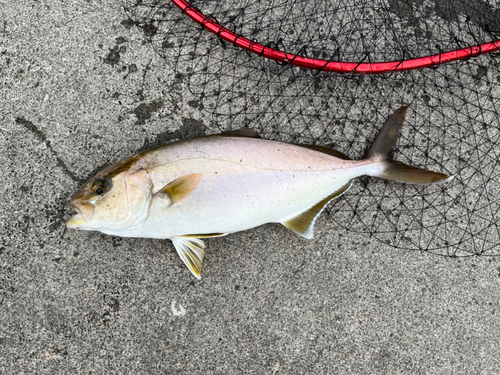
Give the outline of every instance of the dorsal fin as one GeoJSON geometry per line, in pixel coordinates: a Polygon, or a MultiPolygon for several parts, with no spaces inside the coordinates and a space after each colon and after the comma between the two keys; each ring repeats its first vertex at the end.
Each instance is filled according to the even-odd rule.
{"type": "Polygon", "coordinates": [[[203,263],[205,245],[203,241],[199,239],[195,238],[173,237],[171,240],[177,252],[185,264],[194,276],[200,279],[201,277],[202,261],[203,263]]]}
{"type": "Polygon", "coordinates": [[[202,178],[202,174],[191,174],[182,176],[173,181],[168,184],[155,194],[155,196],[169,200],[171,205],[177,204],[187,198],[198,185],[202,178]]]}
{"type": "Polygon", "coordinates": [[[350,181],[333,193],[322,200],[306,211],[289,220],[283,223],[286,227],[292,230],[303,237],[309,239],[313,238],[313,229],[316,219],[326,206],[331,200],[340,196],[349,189],[351,185],[351,181],[350,181]]]}
{"type": "Polygon", "coordinates": [[[261,138],[261,137],[255,129],[251,128],[239,128],[241,129],[233,130],[217,134],[217,136],[234,137],[238,137],[257,138],[261,138]]]}
{"type": "Polygon", "coordinates": [[[350,158],[346,155],[338,151],[324,146],[300,144],[299,146],[311,149],[325,153],[339,158],[345,160],[353,160],[350,158]]]}

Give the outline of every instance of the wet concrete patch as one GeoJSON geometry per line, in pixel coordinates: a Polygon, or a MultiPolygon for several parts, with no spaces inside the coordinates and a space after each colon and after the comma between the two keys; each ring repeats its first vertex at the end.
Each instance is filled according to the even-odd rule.
{"type": "Polygon", "coordinates": [[[137,118],[135,125],[141,125],[145,124],[146,120],[151,118],[152,114],[156,112],[164,106],[163,100],[158,100],[150,103],[142,103],[135,108],[132,112],[134,113],[137,118]]]}
{"type": "Polygon", "coordinates": [[[145,140],[143,146],[137,151],[140,152],[145,151],[145,150],[167,144],[173,141],[205,136],[206,128],[203,122],[201,121],[190,118],[182,118],[182,126],[178,130],[174,131],[167,131],[160,133],[155,136],[154,141],[151,141],[148,139],[145,140]]]}

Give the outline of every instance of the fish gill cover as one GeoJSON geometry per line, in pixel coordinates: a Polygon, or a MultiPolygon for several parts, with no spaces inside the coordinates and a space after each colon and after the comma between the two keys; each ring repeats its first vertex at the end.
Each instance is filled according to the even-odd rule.
{"type": "Polygon", "coordinates": [[[435,186],[418,186],[393,183],[373,178],[358,178],[350,190],[327,208],[326,212],[338,227],[370,236],[398,248],[455,256],[500,254],[500,55],[500,6],[495,2],[464,0],[459,2],[414,0],[364,1],[285,0],[189,1],[124,0],[123,4],[130,18],[154,49],[176,73],[186,77],[190,91],[199,99],[199,106],[211,119],[211,131],[217,132],[246,127],[256,128],[264,138],[294,143],[306,143],[330,146],[354,158],[362,158],[386,118],[403,104],[410,107],[394,157],[404,163],[456,176],[450,184],[435,186]],[[263,53],[251,50],[253,44],[303,57],[333,62],[355,63],[354,67],[377,62],[396,62],[389,73],[365,75],[352,68],[349,74],[304,69],[264,58],[263,53]],[[403,71],[398,71],[407,61],[434,55],[434,67],[403,71]],[[445,63],[446,51],[465,50],[460,60],[445,63]],[[189,12],[204,15],[198,25],[189,17],[189,12]],[[238,38],[251,41],[249,48],[238,48],[238,38]],[[231,43],[223,40],[222,30],[234,33],[231,43]],[[205,29],[210,21],[212,33],[205,29]]]}

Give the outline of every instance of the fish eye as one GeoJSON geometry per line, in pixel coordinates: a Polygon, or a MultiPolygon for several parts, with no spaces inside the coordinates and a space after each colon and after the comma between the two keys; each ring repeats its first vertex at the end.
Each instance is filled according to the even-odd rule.
{"type": "Polygon", "coordinates": [[[97,195],[102,195],[106,193],[109,189],[109,185],[107,181],[103,179],[99,179],[95,181],[92,188],[93,192],[97,195]]]}

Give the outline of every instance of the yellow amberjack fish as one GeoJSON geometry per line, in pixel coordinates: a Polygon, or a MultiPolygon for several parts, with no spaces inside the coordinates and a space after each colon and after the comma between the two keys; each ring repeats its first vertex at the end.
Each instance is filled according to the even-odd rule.
{"type": "Polygon", "coordinates": [[[423,184],[446,182],[452,178],[447,175],[413,167],[391,159],[387,156],[397,141],[408,107],[402,107],[387,120],[364,159],[356,161],[333,149],[317,146],[287,144],[263,139],[252,129],[242,129],[221,134],[176,142],[140,153],[106,168],[91,179],[72,197],[69,207],[78,212],[67,221],[67,227],[83,230],[93,230],[116,236],[170,239],[184,263],[196,277],[200,278],[205,246],[201,238],[216,237],[252,228],[267,223],[280,223],[307,239],[313,237],[313,227],[317,217],[328,203],[348,190],[354,178],[365,175],[406,183],[423,184]]]}

